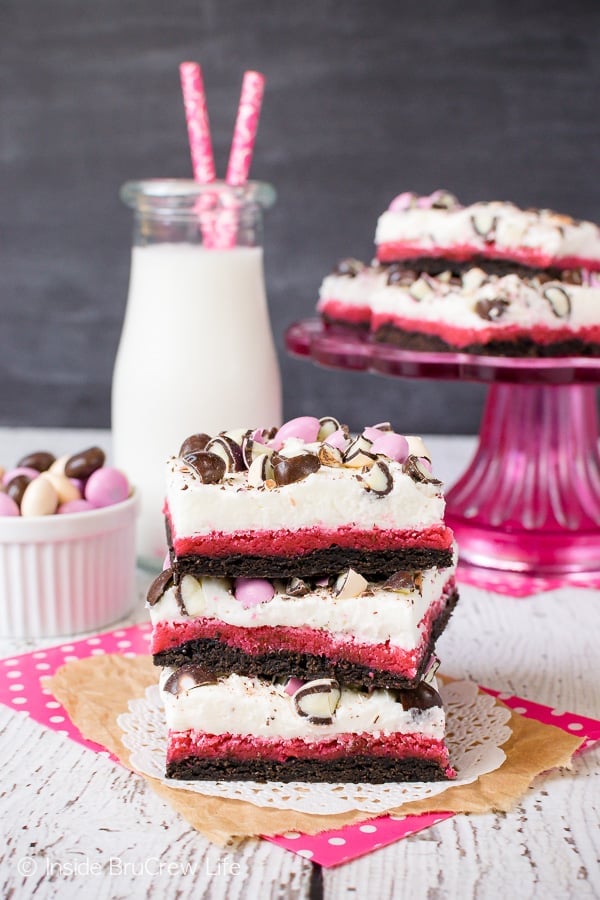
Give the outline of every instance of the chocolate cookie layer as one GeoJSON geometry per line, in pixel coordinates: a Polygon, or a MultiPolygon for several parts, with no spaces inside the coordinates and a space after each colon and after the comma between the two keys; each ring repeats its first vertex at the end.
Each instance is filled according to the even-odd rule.
{"type": "Polygon", "coordinates": [[[442,550],[423,548],[400,548],[396,550],[368,551],[334,547],[310,552],[293,557],[267,556],[255,556],[240,554],[218,557],[204,557],[199,555],[176,557],[171,549],[171,563],[177,579],[186,574],[200,576],[281,578],[297,576],[302,577],[342,571],[351,568],[366,576],[403,570],[419,570],[433,567],[444,568],[452,565],[452,549],[442,550]]]}
{"type": "Polygon", "coordinates": [[[414,679],[409,679],[396,673],[370,667],[343,660],[334,660],[308,653],[294,653],[285,650],[257,655],[248,654],[242,650],[215,639],[197,639],[153,655],[154,665],[175,667],[192,662],[197,662],[217,677],[234,673],[245,676],[276,677],[295,677],[305,680],[320,678],[334,678],[341,684],[361,687],[411,689],[418,684],[426,667],[436,641],[443,631],[458,600],[458,593],[455,588],[448,600],[446,607],[433,624],[431,636],[421,665],[414,679]]]}
{"type": "Polygon", "coordinates": [[[544,358],[577,356],[594,357],[600,356],[600,345],[590,344],[575,338],[544,345],[536,343],[532,338],[520,337],[512,341],[493,340],[486,344],[474,343],[459,347],[449,344],[438,336],[415,332],[403,331],[391,325],[383,325],[374,333],[374,341],[389,344],[406,350],[459,353],[493,356],[510,356],[524,358],[544,358]]]}
{"type": "Polygon", "coordinates": [[[326,313],[322,313],[321,318],[330,333],[337,333],[344,335],[352,334],[358,336],[364,336],[368,335],[370,326],[369,320],[362,322],[352,322],[337,318],[326,313]]]}
{"type": "Polygon", "coordinates": [[[291,758],[283,762],[266,759],[205,758],[189,757],[180,761],[167,764],[166,775],[170,778],[189,780],[212,780],[235,781],[239,780],[289,782],[301,781],[310,782],[380,783],[391,782],[443,781],[448,780],[442,768],[436,763],[416,758],[397,759],[384,757],[354,756],[328,760],[291,758]]]}

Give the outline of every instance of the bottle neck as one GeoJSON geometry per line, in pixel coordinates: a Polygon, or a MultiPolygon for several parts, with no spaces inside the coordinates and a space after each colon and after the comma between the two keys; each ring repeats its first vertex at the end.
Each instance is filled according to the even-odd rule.
{"type": "Polygon", "coordinates": [[[263,243],[263,224],[262,209],[255,204],[244,204],[237,207],[228,207],[212,206],[203,209],[180,211],[174,216],[170,211],[135,209],[133,241],[134,246],[148,246],[162,243],[203,245],[210,249],[229,249],[233,247],[261,247],[263,243]]]}
{"type": "Polygon", "coordinates": [[[220,181],[202,185],[192,181],[175,179],[128,182],[121,190],[121,197],[134,213],[134,245],[141,246],[163,243],[203,244],[212,249],[228,249],[235,246],[246,247],[262,246],[263,235],[262,228],[263,210],[271,206],[276,196],[272,186],[258,182],[249,182],[241,186],[231,186],[220,181]]]}

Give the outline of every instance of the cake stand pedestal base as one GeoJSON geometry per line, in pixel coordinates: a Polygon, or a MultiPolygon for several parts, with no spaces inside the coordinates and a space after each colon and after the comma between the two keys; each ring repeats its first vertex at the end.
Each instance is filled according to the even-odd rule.
{"type": "Polygon", "coordinates": [[[589,385],[498,384],[490,385],[482,422],[476,454],[467,471],[448,493],[446,518],[460,546],[462,579],[483,587],[510,592],[531,593],[552,582],[592,585],[600,583],[600,464],[595,386],[589,385]]]}

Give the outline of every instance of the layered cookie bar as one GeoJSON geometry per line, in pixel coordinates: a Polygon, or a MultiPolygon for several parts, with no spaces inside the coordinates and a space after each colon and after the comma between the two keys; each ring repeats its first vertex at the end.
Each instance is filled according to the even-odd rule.
{"type": "Polygon", "coordinates": [[[387,282],[387,266],[383,265],[368,266],[358,260],[350,258],[339,261],[333,272],[324,278],[320,288],[317,310],[324,322],[330,327],[367,333],[371,330],[372,306],[371,299],[374,293],[385,286],[387,282]]]}
{"type": "Polygon", "coordinates": [[[444,523],[444,500],[440,482],[432,472],[428,452],[420,438],[400,435],[387,423],[365,428],[361,434],[353,436],[333,418],[305,417],[289,421],[278,429],[229,431],[212,437],[204,434],[191,436],[168,464],[166,504],[165,508],[172,566],[177,582],[186,574],[278,578],[318,576],[353,569],[365,577],[375,574],[449,566],[452,562],[452,532],[444,523]]]}
{"type": "Polygon", "coordinates": [[[275,579],[194,577],[186,574],[177,585],[169,568],[153,582],[147,596],[152,628],[151,651],[156,665],[174,666],[197,661],[213,673],[314,678],[331,677],[365,687],[414,688],[420,680],[438,638],[445,626],[457,600],[453,565],[444,569],[432,568],[417,572],[402,571],[378,580],[369,580],[352,569],[328,577],[275,579]]]}
{"type": "Polygon", "coordinates": [[[488,355],[537,356],[600,355],[600,275],[582,270],[536,270],[477,260],[477,264],[453,264],[443,260],[427,260],[389,266],[386,285],[371,294],[371,326],[374,340],[413,350],[466,352],[488,355]]]}
{"type": "Polygon", "coordinates": [[[335,419],[304,416],[274,429],[243,429],[190,436],[167,465],[166,517],[171,563],[151,585],[147,600],[153,627],[151,649],[156,664],[164,667],[161,683],[168,724],[167,774],[172,778],[329,781],[437,780],[454,776],[444,742],[445,720],[440,698],[431,682],[434,645],[458,600],[455,582],[456,549],[445,521],[441,481],[433,474],[429,452],[420,437],[399,435],[388,422],[370,426],[353,435],[335,419]]]}
{"type": "Polygon", "coordinates": [[[341,685],[334,679],[273,681],[234,674],[221,678],[193,663],[174,669],[165,669],[160,681],[168,728],[167,749],[167,776],[176,779],[332,782],[438,781],[454,777],[445,741],[445,715],[436,685],[422,681],[414,691],[360,690],[341,685]]]}
{"type": "Polygon", "coordinates": [[[421,196],[408,192],[398,195],[378,220],[375,239],[377,260],[384,262],[437,258],[462,262],[478,257],[493,260],[504,260],[540,269],[546,268],[600,270],[600,229],[592,222],[576,220],[569,216],[546,209],[521,209],[512,203],[499,201],[479,202],[464,206],[450,192],[439,190],[428,196],[421,196]]]}

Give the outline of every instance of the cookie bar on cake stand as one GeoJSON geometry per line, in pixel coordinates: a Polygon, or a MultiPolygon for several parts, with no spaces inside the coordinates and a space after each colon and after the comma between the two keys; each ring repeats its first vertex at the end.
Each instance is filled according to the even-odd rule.
{"type": "Polygon", "coordinates": [[[331,332],[316,318],[295,323],[286,330],[286,346],[292,354],[325,366],[397,377],[474,381],[489,385],[475,456],[462,477],[447,493],[446,521],[455,533],[460,552],[459,575],[467,582],[502,592],[524,594],[559,584],[600,585],[600,466],[596,388],[600,381],[600,359],[595,357],[509,358],[457,353],[410,351],[370,341],[366,336],[331,332]]]}

